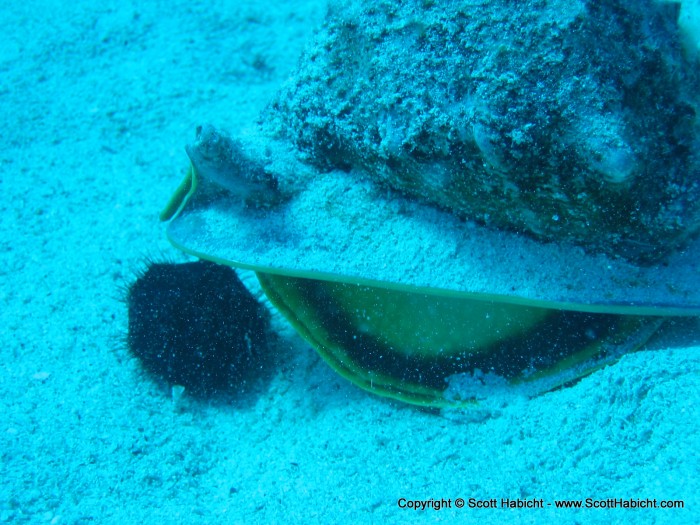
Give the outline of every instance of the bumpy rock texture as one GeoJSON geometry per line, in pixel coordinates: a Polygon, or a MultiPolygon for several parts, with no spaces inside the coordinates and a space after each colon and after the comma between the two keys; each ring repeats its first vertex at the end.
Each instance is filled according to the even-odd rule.
{"type": "Polygon", "coordinates": [[[686,242],[700,229],[700,126],[697,115],[700,97],[697,57],[684,52],[677,22],[679,5],[648,0],[475,0],[457,3],[450,0],[356,3],[332,13],[313,46],[305,53],[296,72],[263,115],[264,127],[278,136],[292,141],[310,162],[323,169],[354,169],[380,184],[491,227],[526,233],[546,241],[569,242],[639,262],[657,261],[686,242]]]}

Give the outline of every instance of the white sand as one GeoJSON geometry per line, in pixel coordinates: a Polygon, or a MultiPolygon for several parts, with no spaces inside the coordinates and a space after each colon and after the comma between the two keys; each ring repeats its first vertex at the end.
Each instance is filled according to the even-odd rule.
{"type": "Polygon", "coordinates": [[[234,132],[248,125],[293,65],[302,43],[323,17],[323,0],[279,2],[271,6],[253,1],[155,2],[144,8],[133,1],[3,3],[0,48],[1,185],[0,244],[0,331],[3,341],[0,382],[0,523],[391,523],[395,522],[536,523],[696,523],[700,518],[700,353],[697,322],[683,322],[651,349],[627,357],[570,388],[526,402],[455,415],[430,414],[368,395],[335,375],[302,340],[286,331],[281,339],[277,375],[237,405],[209,406],[185,398],[178,403],[147,377],[122,345],[127,319],[119,290],[145,255],[177,256],[166,240],[157,214],[185,171],[184,144],[193,138],[196,124],[210,121],[234,132]],[[555,499],[655,498],[684,500],[685,510],[499,510],[454,509],[454,498],[542,498],[553,505],[555,499]],[[397,508],[400,499],[452,498],[452,509],[416,511],[397,508]]]}

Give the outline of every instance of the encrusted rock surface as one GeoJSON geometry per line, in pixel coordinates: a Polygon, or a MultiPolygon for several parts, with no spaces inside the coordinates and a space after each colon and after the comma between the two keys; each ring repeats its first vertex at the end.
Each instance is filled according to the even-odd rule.
{"type": "Polygon", "coordinates": [[[478,0],[459,2],[448,0],[367,1],[335,9],[296,71],[261,118],[267,132],[292,143],[307,161],[320,169],[351,169],[383,186],[488,226],[531,235],[545,241],[572,242],[588,249],[645,263],[657,261],[682,245],[700,229],[700,126],[697,115],[700,104],[697,55],[685,54],[678,26],[678,4],[643,0],[478,0]]]}

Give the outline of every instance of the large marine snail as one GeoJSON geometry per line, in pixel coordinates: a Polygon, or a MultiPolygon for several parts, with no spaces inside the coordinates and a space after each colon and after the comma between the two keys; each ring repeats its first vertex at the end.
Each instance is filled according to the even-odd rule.
{"type": "Polygon", "coordinates": [[[259,128],[244,141],[204,125],[188,150],[192,168],[163,213],[171,243],[187,253],[222,264],[255,270],[269,299],[337,372],[365,390],[418,405],[451,407],[482,398],[497,389],[537,394],[571,382],[641,346],[669,316],[699,315],[700,182],[697,57],[682,46],[677,4],[634,0],[551,2],[444,2],[367,3],[334,13],[304,57],[298,70],[269,107],[259,128]]]}

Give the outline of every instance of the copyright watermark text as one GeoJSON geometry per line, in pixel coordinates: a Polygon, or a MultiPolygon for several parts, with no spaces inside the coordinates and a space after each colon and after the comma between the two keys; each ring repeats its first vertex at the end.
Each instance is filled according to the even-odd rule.
{"type": "Polygon", "coordinates": [[[659,500],[655,498],[614,498],[598,499],[594,498],[546,501],[542,498],[531,498],[527,499],[513,498],[496,498],[480,499],[471,497],[466,499],[458,497],[459,498],[438,498],[420,499],[398,498],[397,503],[398,508],[420,511],[432,510],[437,511],[450,508],[489,509],[542,509],[548,507],[567,509],[575,509],[579,508],[594,509],[680,509],[685,508],[684,500],[659,500]]]}

